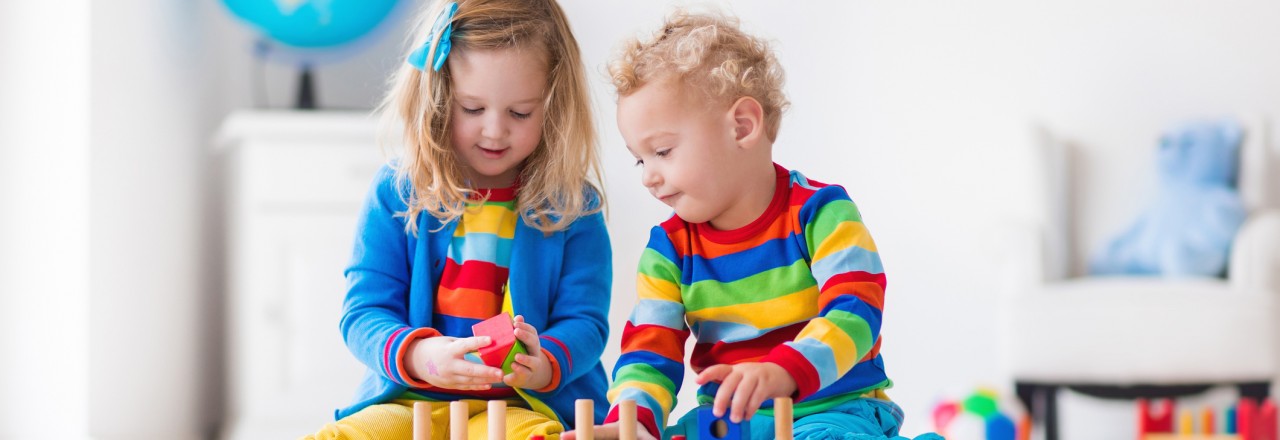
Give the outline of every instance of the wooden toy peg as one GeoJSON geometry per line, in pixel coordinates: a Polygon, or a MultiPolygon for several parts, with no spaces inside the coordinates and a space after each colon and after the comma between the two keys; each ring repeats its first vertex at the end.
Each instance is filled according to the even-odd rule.
{"type": "Polygon", "coordinates": [[[1207,435],[1213,435],[1216,431],[1214,411],[1211,407],[1207,407],[1202,411],[1200,423],[1200,433],[1207,435]]]}
{"type": "Polygon", "coordinates": [[[431,440],[432,430],[432,425],[431,414],[432,410],[430,402],[420,401],[414,403],[413,410],[413,440],[431,440]]]}
{"type": "Polygon", "coordinates": [[[1190,435],[1194,433],[1193,424],[1194,426],[1194,419],[1190,410],[1183,409],[1185,410],[1180,411],[1178,421],[1178,434],[1185,435],[1190,435]]]}
{"type": "Polygon", "coordinates": [[[575,428],[577,434],[576,438],[584,440],[594,440],[594,402],[590,399],[579,399],[575,401],[576,424],[575,428]]]}
{"type": "Polygon", "coordinates": [[[779,440],[791,440],[793,437],[793,403],[791,398],[787,397],[780,397],[774,399],[775,438],[779,440]]]}
{"type": "Polygon", "coordinates": [[[506,431],[507,405],[505,401],[501,400],[489,400],[487,408],[488,412],[487,416],[488,420],[488,436],[489,440],[501,440],[505,439],[506,431]]]}
{"type": "Polygon", "coordinates": [[[635,400],[624,400],[620,402],[619,411],[619,440],[636,440],[637,436],[637,404],[635,400]]]}
{"type": "Polygon", "coordinates": [[[451,440],[467,440],[468,436],[467,432],[469,416],[469,412],[468,403],[461,401],[452,401],[449,407],[450,422],[449,431],[451,440]]]}
{"type": "Polygon", "coordinates": [[[1236,406],[1232,405],[1225,410],[1222,425],[1223,423],[1223,428],[1222,432],[1225,434],[1237,434],[1237,424],[1238,420],[1236,415],[1237,411],[1236,406]]]}

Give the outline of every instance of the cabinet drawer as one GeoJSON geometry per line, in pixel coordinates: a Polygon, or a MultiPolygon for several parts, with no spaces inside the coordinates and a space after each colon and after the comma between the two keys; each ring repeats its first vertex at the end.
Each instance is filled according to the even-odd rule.
{"type": "Polygon", "coordinates": [[[259,144],[249,139],[239,151],[239,181],[242,200],[254,207],[269,207],[299,205],[336,205],[357,204],[362,201],[376,172],[387,160],[382,150],[373,143],[330,143],[324,144],[293,142],[276,140],[259,144]]]}

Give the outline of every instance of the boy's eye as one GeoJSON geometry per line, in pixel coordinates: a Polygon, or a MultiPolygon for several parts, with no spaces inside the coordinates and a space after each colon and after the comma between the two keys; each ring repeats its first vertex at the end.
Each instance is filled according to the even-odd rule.
{"type": "Polygon", "coordinates": [[[530,117],[531,116],[531,112],[527,113],[521,113],[513,111],[510,111],[511,115],[518,119],[526,119],[530,117]]]}
{"type": "Polygon", "coordinates": [[[481,113],[484,109],[482,108],[471,109],[471,108],[462,107],[464,113],[469,114],[476,115],[481,113]]]}
{"type": "Polygon", "coordinates": [[[642,159],[636,159],[635,166],[643,166],[644,162],[642,159]]]}
{"type": "Polygon", "coordinates": [[[671,150],[672,149],[668,148],[666,149],[659,150],[654,154],[659,157],[664,157],[668,156],[671,150]]]}

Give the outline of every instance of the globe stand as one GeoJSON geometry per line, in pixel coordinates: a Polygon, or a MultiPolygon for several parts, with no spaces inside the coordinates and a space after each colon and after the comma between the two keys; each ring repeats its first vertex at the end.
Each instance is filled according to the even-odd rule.
{"type": "Polygon", "coordinates": [[[310,65],[303,65],[300,72],[296,106],[297,109],[308,110],[312,110],[316,109],[313,75],[310,65]]]}

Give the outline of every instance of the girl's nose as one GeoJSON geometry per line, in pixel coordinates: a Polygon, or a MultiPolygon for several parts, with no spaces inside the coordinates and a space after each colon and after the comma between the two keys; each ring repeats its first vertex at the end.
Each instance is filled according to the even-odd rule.
{"type": "Polygon", "coordinates": [[[506,127],[500,115],[496,112],[488,112],[484,115],[484,119],[481,134],[484,138],[491,139],[500,139],[506,136],[506,127]]]}

